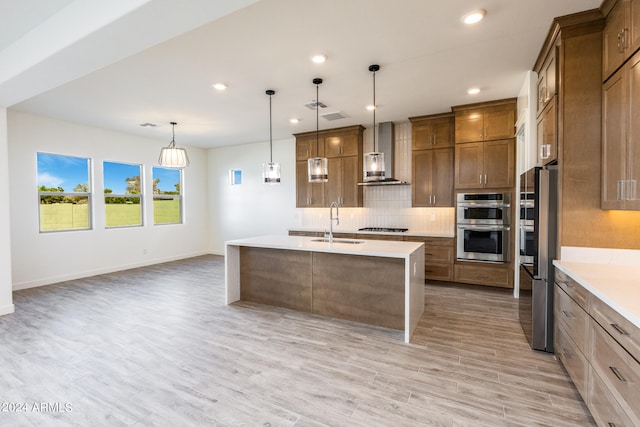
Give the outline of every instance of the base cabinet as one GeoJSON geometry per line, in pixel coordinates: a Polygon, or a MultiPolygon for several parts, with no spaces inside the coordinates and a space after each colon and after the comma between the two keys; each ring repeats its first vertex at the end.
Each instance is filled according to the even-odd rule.
{"type": "Polygon", "coordinates": [[[485,263],[463,262],[458,262],[455,266],[454,273],[454,282],[509,288],[513,288],[513,272],[508,264],[495,264],[485,263]]]}
{"type": "Polygon", "coordinates": [[[632,354],[637,351],[640,340],[639,329],[565,273],[556,268],[555,299],[554,297],[555,331],[554,343],[557,355],[563,364],[591,412],[598,425],[603,427],[640,426],[640,363],[632,354]]]}
{"type": "Polygon", "coordinates": [[[404,241],[424,242],[425,246],[425,280],[434,281],[453,281],[454,277],[453,271],[454,253],[454,238],[436,237],[405,236],[404,241]]]}

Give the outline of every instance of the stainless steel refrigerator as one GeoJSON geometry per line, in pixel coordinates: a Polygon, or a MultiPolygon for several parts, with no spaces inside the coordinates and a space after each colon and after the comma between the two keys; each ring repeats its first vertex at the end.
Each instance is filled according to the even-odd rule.
{"type": "Polygon", "coordinates": [[[553,352],[553,316],[554,272],[553,261],[556,257],[557,234],[558,176],[557,165],[542,168],[536,167],[521,176],[521,196],[520,244],[521,250],[520,277],[519,318],[526,336],[533,350],[553,352]],[[533,220],[526,213],[527,209],[523,208],[525,199],[530,206],[532,199],[534,212],[533,220]]]}

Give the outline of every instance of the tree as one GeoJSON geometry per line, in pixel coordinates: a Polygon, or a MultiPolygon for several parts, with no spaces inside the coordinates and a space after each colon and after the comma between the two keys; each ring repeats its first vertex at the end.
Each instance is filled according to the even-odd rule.
{"type": "Polygon", "coordinates": [[[157,178],[153,180],[153,194],[160,194],[161,192],[158,187],[160,180],[161,179],[157,178]]]}
{"type": "Polygon", "coordinates": [[[75,186],[73,191],[75,192],[82,193],[88,193],[89,191],[89,189],[88,184],[84,183],[80,183],[75,186]]]}
{"type": "Polygon", "coordinates": [[[140,188],[140,175],[128,178],[125,179],[125,180],[127,184],[126,191],[127,194],[139,194],[141,193],[140,188]]]}
{"type": "MultiPolygon", "coordinates": [[[[40,204],[49,204],[60,203],[64,202],[64,196],[40,196],[40,204]]],[[[64,192],[64,190],[61,186],[55,187],[47,187],[43,185],[38,187],[38,192],[64,192]]]]}

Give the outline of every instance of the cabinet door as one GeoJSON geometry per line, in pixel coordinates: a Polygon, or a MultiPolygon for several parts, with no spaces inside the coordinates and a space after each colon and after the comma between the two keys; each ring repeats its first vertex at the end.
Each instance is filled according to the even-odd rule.
{"type": "Polygon", "coordinates": [[[455,151],[455,186],[458,189],[473,188],[482,188],[484,181],[483,158],[483,142],[475,142],[473,143],[456,144],[455,151]]]}
{"type": "Polygon", "coordinates": [[[309,183],[308,178],[307,161],[298,161],[296,164],[296,207],[324,207],[324,183],[309,183]]]}
{"type": "Polygon", "coordinates": [[[630,0],[629,25],[630,33],[629,38],[630,52],[635,52],[640,46],[640,0],[630,0]]]}
{"type": "Polygon", "coordinates": [[[343,157],[341,160],[342,178],[341,176],[342,183],[341,188],[341,205],[347,207],[362,207],[362,188],[358,186],[359,177],[358,170],[362,167],[358,163],[358,156],[351,156],[349,157],[343,157]]]}
{"type": "Polygon", "coordinates": [[[352,156],[358,155],[358,146],[359,140],[358,135],[338,135],[336,136],[328,136],[324,138],[325,154],[327,158],[337,157],[352,156]]]}
{"type": "MultiPolygon", "coordinates": [[[[625,202],[625,208],[632,210],[640,210],[640,108],[640,52],[631,58],[628,63],[629,70],[628,75],[629,93],[629,106],[627,126],[629,130],[627,137],[627,156],[628,162],[626,179],[628,180],[627,195],[627,199],[625,202]]],[[[640,2],[636,0],[636,4],[640,2]]]]}
{"type": "Polygon", "coordinates": [[[432,174],[434,150],[421,150],[412,152],[412,207],[422,207],[431,206],[432,196],[432,174]]]}
{"type": "Polygon", "coordinates": [[[556,101],[554,97],[548,104],[538,122],[538,131],[542,133],[537,136],[538,140],[538,165],[545,165],[557,160],[557,140],[556,101]]]}
{"type": "Polygon", "coordinates": [[[556,51],[554,46],[550,52],[541,69],[539,75],[537,90],[538,106],[537,110],[539,114],[556,93],[556,51]]]}
{"type": "Polygon", "coordinates": [[[299,161],[318,156],[318,155],[323,156],[325,151],[324,146],[325,142],[323,137],[319,137],[317,142],[315,136],[302,136],[296,138],[296,160],[299,161]]]}
{"type": "Polygon", "coordinates": [[[443,148],[441,149],[432,150],[433,152],[431,192],[432,196],[432,205],[438,207],[454,207],[454,148],[443,148]]]}
{"type": "Polygon", "coordinates": [[[432,126],[429,124],[418,125],[412,124],[412,149],[417,150],[432,149],[432,126]]]}
{"type": "Polygon", "coordinates": [[[488,141],[493,140],[511,138],[515,137],[515,113],[513,109],[507,109],[509,110],[495,111],[490,111],[484,114],[484,140],[488,141]]]}
{"type": "Polygon", "coordinates": [[[324,200],[326,201],[326,205],[330,205],[333,201],[341,204],[340,196],[341,198],[343,168],[341,158],[328,158],[328,180],[324,185],[324,200]]]}
{"type": "Polygon", "coordinates": [[[453,147],[454,143],[454,135],[453,118],[447,118],[445,119],[435,119],[432,124],[432,148],[442,148],[453,147]]]}
{"type": "Polygon", "coordinates": [[[474,112],[470,112],[463,114],[456,114],[455,121],[455,142],[459,143],[481,141],[484,139],[484,122],[483,113],[479,111],[474,112]]]}
{"type": "Polygon", "coordinates": [[[514,142],[511,138],[507,140],[493,141],[486,141],[484,147],[484,159],[485,187],[489,188],[512,187],[515,182],[515,151],[514,142]]]}
{"type": "Polygon", "coordinates": [[[625,39],[626,17],[628,13],[628,2],[626,1],[618,1],[616,5],[607,16],[605,28],[603,32],[603,81],[607,79],[624,61],[626,53],[624,48],[625,39]]]}
{"type": "Polygon", "coordinates": [[[621,184],[625,175],[625,143],[626,112],[624,107],[625,101],[625,72],[624,68],[610,78],[603,87],[603,127],[602,150],[602,162],[601,208],[606,209],[620,209],[624,204],[620,198],[621,184]]]}

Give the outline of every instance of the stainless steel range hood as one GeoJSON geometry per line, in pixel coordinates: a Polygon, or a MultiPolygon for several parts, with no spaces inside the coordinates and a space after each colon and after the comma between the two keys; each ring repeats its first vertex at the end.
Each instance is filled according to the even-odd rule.
{"type": "Polygon", "coordinates": [[[361,186],[403,185],[408,185],[409,183],[393,178],[394,174],[394,165],[395,143],[394,126],[393,122],[383,122],[378,124],[378,132],[377,145],[378,151],[384,153],[385,161],[385,174],[386,178],[384,180],[363,182],[357,184],[361,186]]]}

